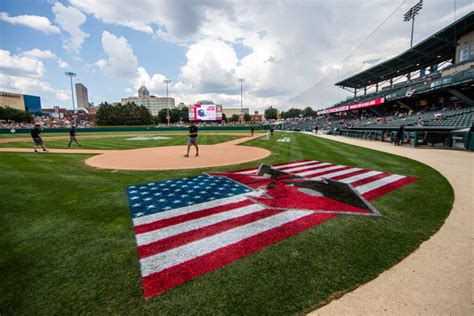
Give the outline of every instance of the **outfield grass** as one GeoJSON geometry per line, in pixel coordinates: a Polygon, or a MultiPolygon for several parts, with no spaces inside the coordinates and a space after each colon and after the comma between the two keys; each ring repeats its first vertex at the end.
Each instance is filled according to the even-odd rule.
{"type": "MultiPolygon", "coordinates": [[[[155,135],[187,135],[188,131],[184,130],[180,131],[162,131],[158,130],[148,131],[119,131],[91,132],[87,132],[81,129],[77,129],[78,133],[82,136],[112,135],[116,135],[118,136],[126,134],[155,135]]],[[[199,134],[210,134],[223,133],[221,134],[230,133],[238,133],[244,135],[250,135],[250,130],[221,130],[217,129],[215,130],[199,130],[199,134]]],[[[16,133],[14,134],[0,134],[0,138],[29,138],[31,133],[16,133]]],[[[42,137],[59,136],[69,136],[68,132],[46,132],[42,133],[42,137]]],[[[259,130],[255,130],[255,133],[264,133],[267,131],[259,130]]]]}
{"type": "MultiPolygon", "coordinates": [[[[178,136],[169,136],[169,139],[153,140],[144,140],[140,141],[134,140],[128,140],[132,136],[124,137],[90,138],[83,138],[77,137],[82,147],[78,147],[74,142],[71,146],[71,148],[91,149],[129,149],[164,146],[182,145],[186,145],[189,137],[185,135],[180,135],[178,136]]],[[[200,144],[206,144],[210,145],[228,141],[239,138],[239,136],[219,135],[212,135],[200,134],[198,142],[200,144]]],[[[64,149],[68,148],[69,139],[57,140],[50,140],[44,139],[46,148],[64,149]]],[[[0,143],[0,148],[4,147],[13,148],[32,148],[32,142],[28,141],[29,142],[18,142],[0,143]]]]}
{"type": "MultiPolygon", "coordinates": [[[[408,255],[438,230],[449,213],[453,202],[453,193],[448,181],[432,168],[409,159],[300,134],[277,134],[273,140],[255,139],[245,144],[271,149],[274,154],[262,161],[274,163],[303,159],[313,159],[418,177],[418,181],[371,202],[382,212],[383,217],[340,216],[168,291],[150,300],[143,299],[135,241],[125,190],[129,185],[179,177],[198,175],[205,170],[149,171],[143,172],[123,171],[113,172],[87,167],[83,162],[87,155],[50,154],[46,155],[0,153],[0,232],[0,267],[2,274],[0,281],[0,315],[32,314],[153,314],[158,315],[197,314],[260,314],[285,315],[308,311],[370,280],[408,255]],[[275,142],[280,137],[290,137],[290,143],[275,142]]],[[[255,162],[211,170],[231,170],[251,167],[259,164],[255,162]]]]}

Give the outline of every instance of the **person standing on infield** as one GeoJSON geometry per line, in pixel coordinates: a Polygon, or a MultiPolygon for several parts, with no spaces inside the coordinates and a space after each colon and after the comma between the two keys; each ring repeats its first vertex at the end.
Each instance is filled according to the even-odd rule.
{"type": "Polygon", "coordinates": [[[72,126],[69,133],[70,133],[70,140],[68,146],[69,147],[71,147],[71,145],[73,141],[79,146],[81,146],[78,142],[76,137],[77,131],[76,132],[76,127],[77,126],[73,125],[72,126]]]}
{"type": "Polygon", "coordinates": [[[190,149],[192,145],[196,148],[196,155],[194,156],[198,157],[199,155],[199,149],[197,143],[198,132],[198,128],[195,126],[193,122],[190,122],[189,128],[187,153],[183,156],[185,157],[189,157],[189,155],[190,149]]]}
{"type": "Polygon", "coordinates": [[[253,126],[251,126],[251,134],[252,138],[254,135],[255,127],[253,126]]]}
{"type": "Polygon", "coordinates": [[[32,130],[31,132],[31,136],[33,140],[34,144],[34,152],[37,153],[37,146],[41,146],[44,152],[46,152],[48,151],[45,147],[42,139],[40,134],[41,134],[40,126],[39,124],[35,124],[35,126],[32,130]]]}

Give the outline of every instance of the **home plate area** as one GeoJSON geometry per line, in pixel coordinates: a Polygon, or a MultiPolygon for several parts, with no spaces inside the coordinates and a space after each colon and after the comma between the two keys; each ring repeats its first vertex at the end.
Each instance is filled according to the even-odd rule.
{"type": "Polygon", "coordinates": [[[198,176],[130,186],[127,190],[136,237],[145,297],[149,298],[291,236],[338,216],[381,216],[379,212],[371,205],[370,201],[417,180],[411,177],[316,161],[305,160],[273,165],[265,165],[255,168],[224,173],[215,173],[198,176]]]}

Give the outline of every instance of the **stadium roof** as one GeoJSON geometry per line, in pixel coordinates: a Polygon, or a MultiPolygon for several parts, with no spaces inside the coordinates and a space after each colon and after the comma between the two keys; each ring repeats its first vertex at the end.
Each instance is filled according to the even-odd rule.
{"type": "Polygon", "coordinates": [[[368,86],[411,72],[448,60],[455,57],[456,42],[459,36],[474,30],[474,12],[471,12],[438,32],[399,55],[350,77],[341,81],[336,83],[337,86],[355,88],[362,88],[368,86]]]}

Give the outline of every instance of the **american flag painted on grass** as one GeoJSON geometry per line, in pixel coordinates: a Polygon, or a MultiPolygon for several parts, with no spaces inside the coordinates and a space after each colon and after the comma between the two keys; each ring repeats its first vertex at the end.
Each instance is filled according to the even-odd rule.
{"type": "MultiPolygon", "coordinates": [[[[356,206],[310,192],[281,181],[269,179],[257,175],[257,168],[246,170],[156,182],[127,187],[137,245],[145,297],[149,298],[252,253],[310,228],[332,218],[346,214],[365,215],[379,215],[374,209],[356,206]]],[[[410,177],[315,161],[305,160],[274,165],[274,169],[313,180],[331,179],[352,185],[359,194],[367,200],[371,200],[416,180],[410,177]]]]}

